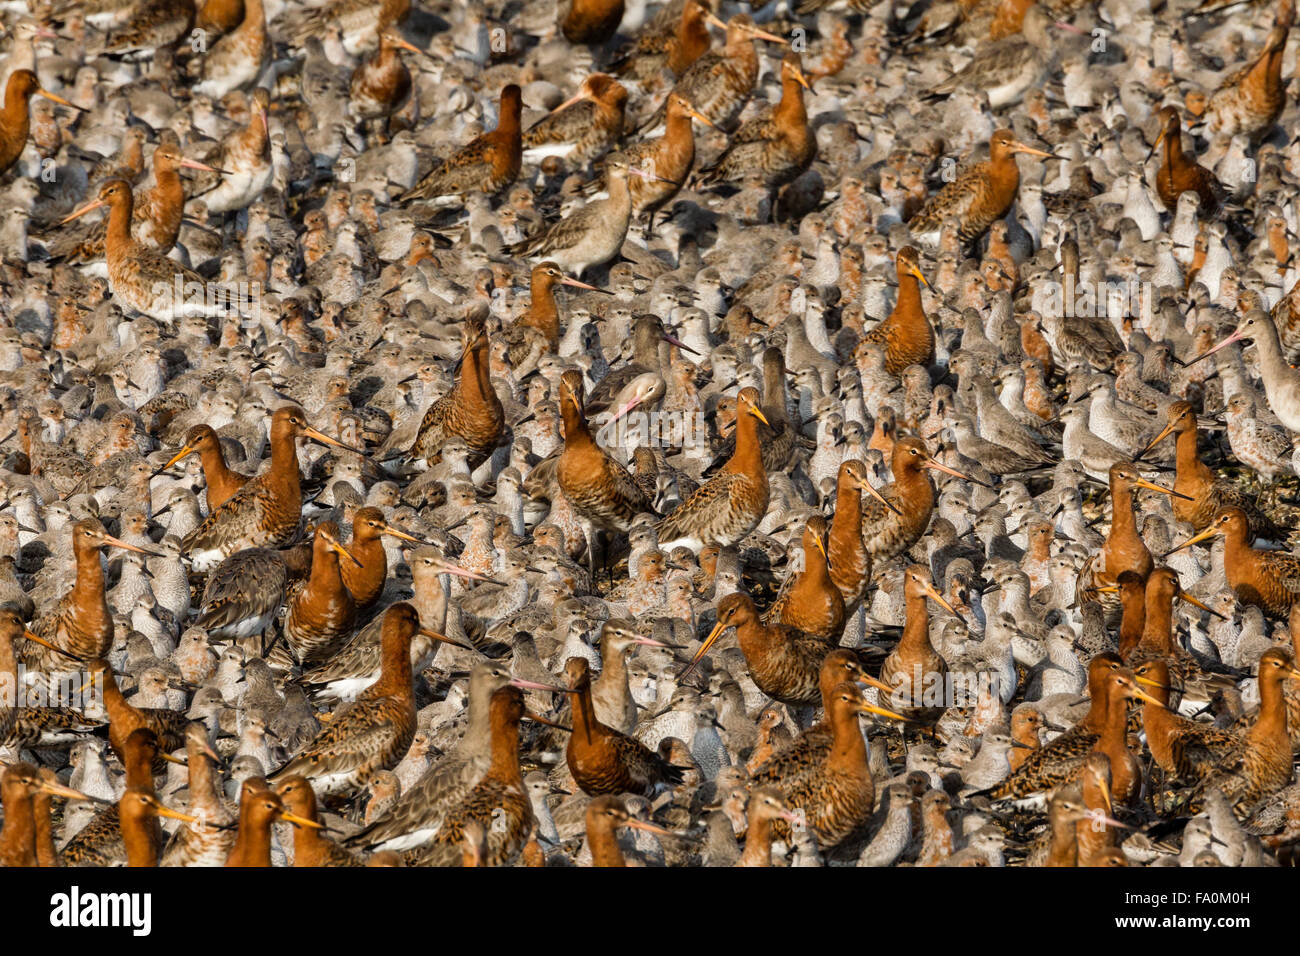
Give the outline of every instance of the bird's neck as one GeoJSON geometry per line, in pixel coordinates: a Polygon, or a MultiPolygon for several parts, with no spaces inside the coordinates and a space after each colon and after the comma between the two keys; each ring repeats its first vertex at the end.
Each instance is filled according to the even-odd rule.
{"type": "Polygon", "coordinates": [[[738,63],[745,75],[752,78],[756,77],[758,69],[758,58],[753,39],[746,34],[738,33],[733,39],[729,39],[726,44],[725,55],[729,60],[738,63]]]}
{"type": "Polygon", "coordinates": [[[775,649],[784,642],[780,628],[768,628],[756,615],[743,620],[736,625],[737,639],[745,658],[753,658],[775,649]]]}
{"type": "Polygon", "coordinates": [[[1252,742],[1279,737],[1282,741],[1287,742],[1288,727],[1287,709],[1281,680],[1259,680],[1260,708],[1256,722],[1249,732],[1249,738],[1252,742]]]}
{"type": "Polygon", "coordinates": [[[893,468],[895,493],[888,496],[906,515],[913,512],[918,515],[924,515],[926,523],[933,508],[934,496],[934,487],[922,466],[914,464],[914,459],[909,458],[903,468],[893,468]]]}
{"type": "Polygon", "coordinates": [[[595,441],[591,434],[584,415],[574,402],[565,400],[562,404],[562,412],[565,448],[582,448],[595,446],[595,441]]]}
{"type": "Polygon", "coordinates": [[[744,851],[742,855],[742,864],[749,866],[770,866],[771,860],[772,827],[771,820],[765,817],[758,817],[749,824],[746,835],[744,851]]]}
{"type": "Polygon", "coordinates": [[[593,867],[626,867],[625,859],[617,842],[616,829],[611,825],[601,820],[588,830],[588,840],[593,867]]]}
{"type": "MultiPolygon", "coordinates": [[[[135,710],[125,699],[112,671],[107,669],[101,674],[103,703],[104,709],[111,723],[117,717],[129,715],[130,710],[135,710]]],[[[131,767],[127,767],[128,772],[131,767]]]]}
{"type": "Polygon", "coordinates": [[[804,547],[804,566],[803,579],[804,583],[817,589],[830,588],[830,581],[829,570],[826,559],[817,547],[813,546],[812,548],[804,547]]]}
{"type": "Polygon", "coordinates": [[[125,200],[114,202],[110,207],[108,222],[106,228],[106,248],[110,250],[116,249],[120,253],[126,250],[132,243],[130,228],[133,212],[133,203],[128,186],[128,191],[125,200]]]}
{"type": "Polygon", "coordinates": [[[387,554],[380,537],[371,537],[358,540],[355,536],[349,548],[361,563],[361,568],[349,563],[341,566],[345,584],[358,602],[364,594],[367,602],[377,599],[382,591],[387,574],[387,554]]]}
{"type": "Polygon", "coordinates": [[[494,401],[499,402],[491,385],[486,351],[480,348],[473,348],[466,353],[456,388],[457,393],[472,403],[488,407],[494,401]]]}
{"type": "Polygon", "coordinates": [[[836,713],[831,716],[833,739],[831,751],[827,761],[828,766],[840,771],[852,773],[856,775],[869,775],[866,744],[855,713],[836,713]]]}
{"type": "Polygon", "coordinates": [[[686,149],[693,149],[694,142],[691,117],[683,112],[679,113],[674,111],[668,115],[665,133],[667,148],[674,154],[686,149]]]}
{"type": "Polygon", "coordinates": [[[601,673],[597,679],[603,688],[613,688],[618,690],[619,694],[625,696],[630,694],[625,656],[624,652],[611,649],[609,653],[602,652],[601,656],[603,665],[601,673]]]}
{"type": "Polygon", "coordinates": [[[783,131],[797,135],[806,132],[807,118],[801,85],[794,78],[785,78],[782,85],[782,97],[774,111],[773,117],[777,124],[783,131]]]}
{"type": "Polygon", "coordinates": [[[499,111],[498,122],[496,128],[496,132],[517,138],[521,132],[520,114],[519,110],[510,108],[503,103],[499,111]]]}
{"type": "Polygon", "coordinates": [[[226,486],[235,475],[227,466],[219,440],[214,442],[205,442],[199,452],[201,465],[209,485],[216,484],[226,486]]]}
{"type": "Polygon", "coordinates": [[[1256,552],[1251,546],[1248,532],[1244,533],[1235,532],[1230,529],[1225,535],[1223,560],[1225,568],[1232,567],[1249,566],[1254,563],[1256,552]]]}
{"type": "MultiPolygon", "coordinates": [[[[319,828],[298,825],[293,827],[294,857],[294,865],[302,867],[317,865],[324,853],[325,840],[319,828]]],[[[292,811],[296,814],[308,819],[317,820],[317,815],[314,808],[309,812],[304,811],[292,811]]]]}
{"type": "Polygon", "coordinates": [[[736,425],[736,438],[734,454],[723,469],[730,472],[748,474],[765,474],[762,463],[761,452],[758,440],[758,420],[743,408],[738,411],[736,425]]]}
{"type": "Polygon", "coordinates": [[[924,321],[924,314],[922,303],[919,280],[913,275],[909,273],[904,273],[898,276],[898,297],[891,318],[897,316],[904,318],[918,317],[924,321]]]}
{"type": "Polygon", "coordinates": [[[1013,197],[1018,190],[1020,179],[1019,167],[1013,154],[1007,154],[990,162],[989,168],[990,176],[996,191],[1000,194],[1013,197]]]}
{"type": "Polygon", "coordinates": [[[581,740],[583,744],[590,744],[594,735],[603,735],[604,728],[595,715],[590,683],[584,685],[574,693],[571,706],[573,723],[573,731],[571,737],[581,740]]]}
{"type": "Polygon", "coordinates": [[[501,727],[494,728],[491,747],[491,763],[488,773],[496,779],[522,786],[522,777],[519,761],[519,727],[517,721],[512,721],[501,727]]]}
{"type": "Polygon", "coordinates": [[[150,814],[122,813],[119,808],[119,824],[129,867],[155,867],[158,861],[159,841],[157,818],[150,814]]]}
{"type": "Polygon", "coordinates": [[[1140,644],[1145,628],[1146,607],[1144,598],[1139,598],[1122,603],[1122,614],[1119,632],[1119,643],[1118,652],[1121,657],[1127,659],[1130,653],[1140,644]]]}
{"type": "Polygon", "coordinates": [[[1176,460],[1175,491],[1190,495],[1190,488],[1214,482],[1215,474],[1200,460],[1197,447],[1197,429],[1193,427],[1176,433],[1175,439],[1176,447],[1176,460]]]}
{"type": "Polygon", "coordinates": [[[350,595],[343,584],[339,560],[333,551],[313,556],[309,581],[306,590],[317,596],[350,595]]]}
{"type": "Polygon", "coordinates": [[[174,209],[179,211],[183,206],[185,197],[183,184],[177,168],[169,164],[159,167],[155,166],[155,182],[152,192],[152,198],[169,212],[174,209]]]}
{"type": "Polygon", "coordinates": [[[413,688],[413,675],[408,642],[398,636],[391,636],[384,641],[382,652],[381,677],[375,686],[378,696],[394,696],[411,695],[413,688]]]}
{"type": "Polygon", "coordinates": [[[206,755],[196,748],[191,748],[187,754],[188,774],[188,783],[190,798],[190,813],[202,809],[210,812],[219,809],[219,799],[217,791],[217,779],[213,772],[213,767],[206,755]]]}
{"type": "Polygon", "coordinates": [[[271,822],[270,818],[253,820],[246,817],[241,819],[235,843],[230,855],[228,865],[247,867],[271,867],[271,822]]]}
{"type": "Polygon", "coordinates": [[[1132,492],[1126,488],[1118,490],[1112,488],[1112,518],[1110,535],[1117,540],[1137,538],[1137,532],[1133,496],[1132,492]]]}
{"type": "Polygon", "coordinates": [[[20,865],[33,865],[35,861],[34,845],[35,841],[35,828],[32,799],[31,795],[25,792],[15,794],[11,792],[6,794],[4,802],[4,818],[3,827],[0,831],[0,850],[6,858],[12,861],[18,854],[24,862],[20,865]]]}
{"type": "Polygon", "coordinates": [[[1262,333],[1253,337],[1259,357],[1260,369],[1266,385],[1266,393],[1268,393],[1270,384],[1281,381],[1294,371],[1284,358],[1276,329],[1271,320],[1266,319],[1259,324],[1265,326],[1262,333]]]}
{"type": "Polygon", "coordinates": [[[271,467],[264,480],[275,483],[284,488],[300,488],[300,477],[296,446],[296,437],[290,432],[285,434],[272,434],[270,438],[271,467]]]}
{"type": "Polygon", "coordinates": [[[928,635],[929,615],[926,596],[906,598],[906,617],[902,635],[898,646],[899,650],[927,651],[931,648],[928,635]]]}
{"type": "Polygon", "coordinates": [[[0,637],[0,707],[7,707],[14,706],[17,700],[18,674],[16,657],[13,648],[12,641],[6,637],[0,637]]]}
{"type": "Polygon", "coordinates": [[[1172,598],[1157,593],[1147,601],[1143,632],[1139,646],[1167,655],[1173,652],[1172,598]]]}
{"type": "Polygon", "coordinates": [[[441,573],[435,573],[430,575],[420,574],[415,577],[412,601],[423,625],[440,633],[445,633],[447,614],[447,603],[449,595],[449,576],[441,573]]]}
{"type": "Polygon", "coordinates": [[[482,693],[471,693],[468,702],[468,717],[465,735],[462,741],[462,747],[468,746],[476,755],[484,754],[489,743],[491,732],[489,690],[482,693]]]}
{"type": "Polygon", "coordinates": [[[1116,698],[1108,700],[1098,743],[1096,749],[1105,752],[1113,759],[1127,749],[1126,735],[1127,729],[1127,699],[1118,694],[1116,698]]]}
{"type": "Polygon", "coordinates": [[[1281,73],[1285,48],[1285,40],[1281,44],[1277,44],[1264,55],[1256,65],[1255,70],[1262,75],[1268,88],[1275,91],[1281,87],[1281,73]]]}
{"type": "Polygon", "coordinates": [[[240,28],[249,29],[264,26],[264,13],[263,0],[244,0],[244,17],[240,28]]]}
{"type": "Polygon", "coordinates": [[[57,854],[54,842],[51,812],[51,800],[48,794],[39,792],[32,797],[35,853],[38,865],[45,868],[58,867],[57,854]]]}
{"type": "Polygon", "coordinates": [[[18,143],[25,144],[30,128],[29,104],[27,98],[16,95],[6,95],[3,105],[0,109],[0,130],[3,134],[2,138],[18,143]]]}
{"type": "Polygon", "coordinates": [[[552,350],[557,348],[560,335],[559,310],[552,285],[533,281],[532,285],[530,306],[521,320],[521,324],[536,329],[546,335],[552,350]]]}
{"type": "Polygon", "coordinates": [[[1076,865],[1077,853],[1076,826],[1068,819],[1062,816],[1051,821],[1051,836],[1049,850],[1049,865],[1061,867],[1076,865]]]}
{"type": "Polygon", "coordinates": [[[1105,722],[1108,711],[1108,693],[1103,679],[1093,679],[1090,674],[1089,686],[1090,704],[1088,712],[1080,723],[1089,731],[1093,733],[1100,733],[1105,722]]]}
{"type": "Polygon", "coordinates": [[[862,513],[862,492],[845,477],[840,479],[836,495],[836,508],[832,518],[830,536],[831,540],[845,540],[851,544],[855,538],[861,539],[862,513]]]}

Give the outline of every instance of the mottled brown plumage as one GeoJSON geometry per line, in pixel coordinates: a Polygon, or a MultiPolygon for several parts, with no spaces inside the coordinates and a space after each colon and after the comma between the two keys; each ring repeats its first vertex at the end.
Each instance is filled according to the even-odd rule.
{"type": "Polygon", "coordinates": [[[382,638],[383,663],[380,679],[362,692],[355,702],[337,713],[321,733],[269,779],[273,786],[293,775],[307,776],[322,793],[348,792],[365,783],[375,771],[393,769],[407,751],[415,732],[416,714],[410,652],[410,642],[420,628],[418,614],[410,604],[404,602],[392,605],[385,613],[382,638]]]}
{"type": "MultiPolygon", "coordinates": [[[[828,709],[828,720],[832,733],[832,741],[827,755],[814,766],[791,777],[774,781],[784,794],[789,808],[802,811],[805,824],[816,838],[818,847],[824,851],[834,848],[850,836],[864,828],[874,809],[875,785],[868,765],[866,744],[858,724],[858,714],[874,711],[855,684],[843,682],[833,688],[828,709]]],[[[773,823],[773,837],[790,841],[790,824],[781,819],[773,823]]]]}
{"type": "Polygon", "coordinates": [[[1040,748],[1029,753],[1018,769],[987,793],[993,799],[1008,797],[1021,798],[1040,791],[1051,789],[1076,779],[1088,755],[1100,738],[1108,707],[1108,678],[1113,672],[1124,669],[1121,659],[1113,652],[1104,652],[1092,658],[1088,668],[1088,682],[1090,705],[1087,715],[1071,728],[1040,748]]]}
{"type": "Polygon", "coordinates": [[[97,657],[107,652],[113,641],[113,624],[105,593],[104,571],[100,555],[100,548],[111,546],[143,554],[154,553],[125,542],[109,534],[97,519],[87,518],[75,523],[71,530],[71,542],[76,568],[76,578],[71,590],[32,625],[32,633],[47,644],[26,640],[21,649],[21,657],[28,670],[44,672],[68,671],[76,660],[97,657]]]}
{"type": "Polygon", "coordinates": [[[161,865],[185,867],[218,867],[223,865],[234,843],[237,816],[227,804],[225,794],[219,791],[221,782],[220,759],[208,742],[206,725],[194,721],[186,728],[186,760],[188,767],[188,812],[201,822],[176,829],[163,855],[161,865]]]}
{"type": "Polygon", "coordinates": [[[1294,17],[1294,4],[1290,0],[1280,5],[1276,20],[1259,53],[1247,64],[1224,79],[1210,99],[1206,114],[1207,129],[1216,138],[1244,134],[1257,141],[1264,137],[1278,120],[1286,102],[1286,85],[1281,76],[1282,65],[1290,26],[1294,17]]]}
{"type": "MultiPolygon", "coordinates": [[[[827,654],[822,661],[819,678],[823,715],[820,721],[802,732],[785,748],[776,752],[751,773],[751,780],[755,785],[765,783],[790,785],[820,765],[830,753],[834,735],[830,720],[831,700],[838,685],[844,682],[863,682],[889,692],[891,687],[867,675],[857,655],[850,649],[838,648],[827,654]]],[[[872,710],[873,714],[890,715],[890,711],[872,710]]]]}
{"type": "Polygon", "coordinates": [[[1300,556],[1284,551],[1254,549],[1250,544],[1248,518],[1242,510],[1230,507],[1221,511],[1206,528],[1178,546],[1175,551],[1222,534],[1225,539],[1223,561],[1227,581],[1242,602],[1260,607],[1266,614],[1278,618],[1287,618],[1293,605],[1300,599],[1300,556]]]}
{"type": "Polygon", "coordinates": [[[827,537],[827,558],[829,562],[831,579],[840,591],[847,612],[852,611],[863,598],[872,573],[872,556],[863,543],[862,526],[863,522],[862,491],[866,491],[879,502],[884,503],[884,497],[869,483],[866,466],[859,459],[847,459],[840,466],[837,478],[836,505],[827,537]]]}
{"type": "Polygon", "coordinates": [[[898,295],[893,309],[887,318],[863,335],[863,342],[882,345],[885,349],[886,369],[892,375],[900,375],[904,369],[911,365],[929,366],[934,360],[934,331],[922,305],[920,283],[927,282],[921,272],[918,252],[914,247],[906,246],[899,250],[896,259],[896,272],[898,284],[898,295]]]}
{"type": "Polygon", "coordinates": [[[1139,663],[1133,670],[1139,682],[1150,689],[1149,693],[1160,704],[1144,703],[1142,710],[1143,727],[1152,757],[1165,773],[1186,783],[1198,782],[1212,773],[1230,751],[1239,745],[1239,736],[1208,723],[1189,720],[1169,708],[1173,679],[1167,662],[1159,658],[1139,663]]]}
{"type": "Polygon", "coordinates": [[[489,711],[491,726],[490,763],[485,774],[459,805],[449,811],[432,842],[424,849],[412,854],[411,863],[415,865],[457,866],[463,863],[462,849],[467,823],[476,821],[486,833],[486,849],[480,865],[495,866],[509,865],[520,854],[533,826],[532,808],[524,787],[519,761],[519,725],[525,714],[524,695],[518,687],[506,686],[493,692],[489,711]]]}
{"type": "MultiPolygon", "coordinates": [[[[680,94],[715,125],[725,130],[733,129],[748,100],[758,75],[758,57],[753,41],[758,39],[779,43],[786,42],[781,38],[759,29],[748,14],[740,13],[732,17],[726,24],[726,40],[722,49],[705,52],[680,76],[673,90],[680,94]]],[[[662,109],[653,115],[645,126],[652,127],[662,121],[662,109]]],[[[709,22],[720,23],[711,14],[709,22]]]]}
{"type": "Polygon", "coordinates": [[[1156,175],[1157,193],[1168,210],[1176,208],[1178,196],[1185,191],[1196,192],[1199,198],[1201,215],[1214,217],[1222,207],[1224,191],[1212,172],[1196,162],[1195,158],[1183,152],[1181,134],[1181,118],[1177,107],[1165,106],[1159,112],[1160,132],[1151,148],[1153,152],[1163,144],[1164,150],[1156,175]]]}
{"type": "Polygon", "coordinates": [[[692,120],[699,120],[712,128],[713,123],[678,92],[669,94],[666,109],[665,131],[663,136],[629,145],[623,152],[632,167],[654,171],[657,178],[633,177],[628,183],[634,218],[649,211],[652,225],[654,213],[679,193],[694,164],[696,152],[692,120]]]}
{"type": "MultiPolygon", "coordinates": [[[[178,169],[183,168],[217,172],[213,167],[185,157],[178,143],[168,142],[159,145],[153,152],[152,161],[154,178],[153,185],[136,193],[132,211],[131,232],[133,238],[160,253],[167,254],[174,246],[180,230],[185,199],[185,188],[178,169]]],[[[101,220],[74,229],[70,227],[51,240],[48,247],[50,257],[76,265],[85,265],[105,259],[107,223],[101,220]]]]}
{"type": "Polygon", "coordinates": [[[946,466],[930,455],[921,439],[908,436],[895,442],[891,463],[894,482],[881,492],[888,504],[875,499],[862,499],[862,535],[864,545],[874,561],[883,562],[911,548],[925,532],[934,508],[935,488],[922,469],[928,468],[969,481],[976,481],[966,474],[946,466]]]}
{"type": "Polygon", "coordinates": [[[1018,193],[1020,177],[1015,155],[1019,153],[1048,158],[1051,154],[1017,141],[1013,130],[1003,129],[994,133],[989,142],[989,159],[975,164],[948,183],[920,209],[908,224],[911,234],[917,239],[929,242],[935,240],[946,219],[955,219],[958,223],[957,235],[964,243],[979,239],[992,223],[1006,215],[1018,193]]]}
{"type": "Polygon", "coordinates": [[[207,631],[211,638],[219,640],[233,640],[268,633],[284,600],[288,578],[288,568],[282,552],[264,548],[247,548],[229,556],[208,577],[195,625],[207,631]]]}
{"type": "Polygon", "coordinates": [[[412,91],[412,77],[399,51],[405,50],[418,54],[422,52],[403,38],[395,26],[390,26],[381,31],[379,49],[374,55],[362,61],[356,68],[351,77],[349,88],[351,111],[362,120],[386,119],[404,106],[412,91]]]}
{"type": "Polygon", "coordinates": [[[803,570],[788,573],[773,603],[763,615],[763,624],[779,623],[830,641],[837,641],[843,631],[845,619],[845,606],[843,596],[831,577],[827,546],[828,525],[824,517],[815,514],[808,521],[802,536],[803,570]]]}
{"type": "Polygon", "coordinates": [[[460,436],[470,446],[469,467],[475,469],[492,454],[505,434],[504,410],[491,382],[488,354],[489,339],[485,323],[485,310],[477,310],[465,319],[462,358],[455,385],[450,393],[438,400],[426,411],[410,453],[411,458],[423,458],[431,465],[439,461],[443,442],[452,435],[460,436]]]}
{"type": "Polygon", "coordinates": [[[722,470],[699,488],[675,510],[660,521],[657,527],[660,547],[666,551],[683,544],[697,552],[708,543],[726,546],[737,544],[756,527],[767,511],[770,491],[758,441],[757,424],[768,422],[759,407],[760,396],[755,388],[743,388],[738,395],[739,412],[737,417],[735,452],[722,470]]]}
{"type": "Polygon", "coordinates": [[[775,700],[794,705],[813,705],[821,700],[820,676],[824,659],[835,645],[825,638],[804,633],[788,625],[763,623],[751,598],[743,592],[726,595],[717,605],[717,624],[695,654],[685,678],[728,628],[734,627],[751,676],[758,688],[775,700]]]}
{"type": "Polygon", "coordinates": [[[572,700],[573,730],[569,737],[566,753],[567,764],[578,786],[589,795],[632,793],[651,795],[661,786],[674,786],[682,781],[682,772],[636,740],[601,723],[596,717],[591,694],[591,678],[587,659],[572,656],[565,664],[565,674],[572,700]]]}
{"type": "Polygon", "coordinates": [[[628,94],[626,87],[608,74],[594,72],[584,80],[579,92],[556,108],[524,132],[521,145],[531,158],[540,159],[553,155],[561,157],[578,168],[614,148],[622,134],[628,94]]]}
{"type": "Polygon", "coordinates": [[[301,518],[302,498],[296,443],[298,437],[306,437],[357,453],[363,453],[325,435],[309,425],[301,408],[291,405],[279,407],[273,414],[270,431],[271,467],[250,480],[213,512],[183,540],[182,547],[189,553],[194,570],[204,572],[212,570],[226,558],[246,548],[279,548],[293,543],[297,537],[301,518]]]}
{"type": "MultiPolygon", "coordinates": [[[[60,861],[64,867],[99,867],[121,865],[126,861],[126,847],[120,825],[120,801],[101,809],[66,845],[60,853],[60,861]]],[[[158,738],[152,730],[145,726],[139,726],[123,739],[120,751],[115,747],[125,771],[126,792],[136,791],[152,794],[155,768],[165,750],[161,750],[158,738]]]]}
{"type": "Polygon", "coordinates": [[[316,527],[313,541],[311,574],[304,585],[289,598],[283,631],[289,649],[300,663],[317,663],[327,659],[340,649],[355,627],[358,606],[345,584],[341,565],[345,562],[361,565],[355,555],[340,543],[338,528],[331,522],[324,522],[316,527]]]}
{"type": "Polygon", "coordinates": [[[1176,446],[1174,491],[1178,493],[1172,503],[1175,517],[1190,524],[1197,531],[1203,531],[1222,509],[1229,507],[1238,508],[1246,514],[1252,539],[1258,536],[1280,541],[1287,536],[1260,509],[1255,499],[1234,483],[1221,478],[1200,459],[1197,446],[1198,426],[1195,409],[1189,401],[1175,401],[1166,408],[1167,424],[1143,451],[1141,457],[1170,435],[1175,435],[1176,446]]]}
{"type": "Polygon", "coordinates": [[[665,69],[674,77],[680,76],[701,56],[711,48],[711,39],[707,24],[709,9],[698,0],[690,0],[682,4],[679,19],[658,30],[655,23],[648,23],[642,27],[634,41],[619,51],[611,61],[610,69],[618,75],[643,83],[656,81],[665,69]]]}
{"type": "Polygon", "coordinates": [[[1171,795],[1160,808],[1165,813],[1196,814],[1202,809],[1205,796],[1211,789],[1220,789],[1239,818],[1247,816],[1260,801],[1285,787],[1293,779],[1292,754],[1283,689],[1285,680],[1300,676],[1292,656],[1284,649],[1276,647],[1265,652],[1259,663],[1260,707],[1256,721],[1239,741],[1239,745],[1220,754],[1213,771],[1205,776],[1197,786],[1171,795]]]}
{"type": "Polygon", "coordinates": [[[497,128],[476,137],[445,160],[436,164],[415,186],[400,197],[402,201],[478,192],[496,194],[513,182],[519,173],[522,154],[520,124],[522,104],[520,87],[509,83],[500,93],[497,128]]]}
{"type": "Polygon", "coordinates": [[[559,396],[564,428],[564,443],[556,471],[560,489],[578,515],[599,529],[626,532],[638,514],[656,514],[653,503],[642,491],[626,468],[598,445],[589,428],[585,417],[582,373],[571,369],[561,376],[559,396]]]}
{"type": "Polygon", "coordinates": [[[881,668],[879,680],[889,688],[889,695],[883,701],[907,716],[919,720],[934,720],[947,708],[946,685],[947,663],[930,642],[928,599],[933,599],[950,613],[956,613],[931,582],[929,570],[921,565],[912,565],[904,573],[904,588],[906,615],[902,637],[886,658],[881,668]]]}
{"type": "MultiPolygon", "coordinates": [[[[362,859],[325,836],[321,827],[305,826],[295,826],[293,832],[294,851],[293,858],[293,867],[360,867],[365,865],[362,859]]],[[[320,824],[316,797],[309,781],[302,776],[292,775],[283,779],[274,790],[285,809],[295,816],[320,824]]]]}
{"type": "Polygon", "coordinates": [[[776,189],[793,180],[811,164],[817,153],[816,137],[809,125],[802,92],[812,87],[802,71],[800,54],[792,51],[786,54],[781,67],[782,97],[769,115],[752,119],[742,124],[733,134],[727,148],[716,161],[700,173],[699,182],[705,184],[747,180],[757,175],[768,189],[776,189]]]}

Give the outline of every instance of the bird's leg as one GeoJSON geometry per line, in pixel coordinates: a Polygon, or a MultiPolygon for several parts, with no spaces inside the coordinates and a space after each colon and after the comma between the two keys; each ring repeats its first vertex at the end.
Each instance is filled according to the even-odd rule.
{"type": "Polygon", "coordinates": [[[593,585],[598,584],[599,578],[600,562],[598,558],[598,531],[592,524],[585,524],[583,528],[587,544],[587,561],[588,569],[593,585]]]}

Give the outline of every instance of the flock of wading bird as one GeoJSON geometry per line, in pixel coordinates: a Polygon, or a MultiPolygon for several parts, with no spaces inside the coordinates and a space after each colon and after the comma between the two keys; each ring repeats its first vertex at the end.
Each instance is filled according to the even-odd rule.
{"type": "Polygon", "coordinates": [[[10,0],[0,7],[0,678],[1,864],[46,866],[1293,865],[1300,834],[1299,556],[1290,551],[1300,464],[1300,287],[1293,250],[1300,224],[1293,1],[1001,0],[669,0],[326,0],[10,0]],[[1111,288],[1141,290],[1115,308],[1111,288]]]}

